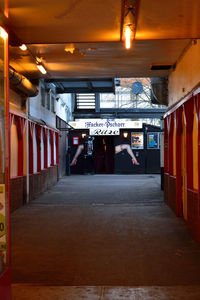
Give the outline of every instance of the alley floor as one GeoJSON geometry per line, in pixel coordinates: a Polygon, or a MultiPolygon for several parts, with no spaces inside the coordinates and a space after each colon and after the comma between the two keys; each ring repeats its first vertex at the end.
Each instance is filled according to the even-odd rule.
{"type": "Polygon", "coordinates": [[[46,300],[103,299],[129,299],[133,300],[152,299],[200,299],[200,246],[188,233],[185,223],[181,218],[177,218],[163,201],[163,193],[160,189],[160,175],[85,175],[83,176],[72,176],[61,179],[56,186],[35,200],[14,212],[11,217],[12,235],[12,262],[13,300],[35,300],[42,299],[46,300]]]}

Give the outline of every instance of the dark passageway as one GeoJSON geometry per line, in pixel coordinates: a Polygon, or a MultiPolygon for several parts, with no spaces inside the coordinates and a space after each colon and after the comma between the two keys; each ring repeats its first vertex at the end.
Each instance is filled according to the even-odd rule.
{"type": "Polygon", "coordinates": [[[200,281],[200,247],[192,238],[186,228],[184,221],[174,215],[163,201],[163,194],[160,190],[160,177],[156,175],[95,175],[93,176],[73,176],[62,179],[57,185],[40,197],[12,214],[12,271],[14,283],[34,283],[48,285],[65,285],[76,286],[80,285],[95,286],[101,285],[108,286],[153,286],[198,285],[200,281]]]}

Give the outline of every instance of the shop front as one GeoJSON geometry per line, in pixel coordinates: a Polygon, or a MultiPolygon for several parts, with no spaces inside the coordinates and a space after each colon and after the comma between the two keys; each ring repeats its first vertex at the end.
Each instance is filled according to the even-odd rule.
{"type": "Polygon", "coordinates": [[[69,124],[75,129],[70,132],[69,141],[68,165],[70,169],[70,174],[131,174],[138,173],[142,174],[147,173],[160,173],[160,137],[161,131],[159,127],[148,125],[138,121],[128,121],[121,119],[102,120],[78,120],[69,124]]]}

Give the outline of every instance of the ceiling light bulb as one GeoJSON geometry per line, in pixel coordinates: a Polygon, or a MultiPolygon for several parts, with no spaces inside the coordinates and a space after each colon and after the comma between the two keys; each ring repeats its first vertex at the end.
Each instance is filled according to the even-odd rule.
{"type": "Polygon", "coordinates": [[[7,39],[8,35],[8,34],[1,26],[0,28],[0,37],[4,39],[5,41],[7,39]]]}
{"type": "Polygon", "coordinates": [[[20,46],[19,47],[22,51],[26,51],[27,50],[27,46],[24,44],[23,44],[20,46]]]}
{"type": "Polygon", "coordinates": [[[37,68],[39,69],[42,74],[46,74],[47,72],[45,68],[44,68],[42,64],[37,64],[37,68]]]}
{"type": "Polygon", "coordinates": [[[125,31],[125,47],[126,49],[130,49],[131,45],[131,31],[130,26],[126,26],[125,31]]]}
{"type": "Polygon", "coordinates": [[[72,55],[75,51],[75,49],[74,44],[67,44],[65,48],[65,51],[71,53],[72,55]]]}
{"type": "Polygon", "coordinates": [[[36,57],[36,63],[41,64],[42,63],[42,59],[38,57],[36,57]]]}

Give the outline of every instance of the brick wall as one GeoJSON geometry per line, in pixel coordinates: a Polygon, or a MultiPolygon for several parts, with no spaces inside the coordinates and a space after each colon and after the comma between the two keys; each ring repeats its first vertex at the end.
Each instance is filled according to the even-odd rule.
{"type": "Polygon", "coordinates": [[[198,242],[200,242],[199,228],[199,224],[200,220],[198,212],[199,212],[198,203],[198,192],[193,190],[188,189],[187,192],[187,216],[188,218],[187,223],[188,229],[189,229],[191,233],[198,242]]]}
{"type": "MultiPolygon", "coordinates": [[[[44,170],[43,170],[39,173],[33,174],[29,176],[29,200],[32,201],[45,191],[50,188],[57,183],[58,179],[58,166],[53,166],[49,168],[44,170]]],[[[11,212],[12,212],[18,208],[26,203],[26,176],[22,177],[11,178],[10,183],[10,194],[11,208],[11,212]]]]}
{"type": "Polygon", "coordinates": [[[176,177],[172,176],[171,176],[167,173],[165,173],[164,176],[164,199],[165,201],[168,205],[174,212],[176,215],[176,177]]]}
{"type": "Polygon", "coordinates": [[[168,204],[169,206],[174,212],[176,215],[176,177],[172,176],[169,176],[168,181],[168,204]]]}
{"type": "Polygon", "coordinates": [[[11,212],[12,212],[18,208],[23,205],[24,183],[23,176],[19,177],[13,178],[10,180],[10,208],[11,212]]]}

